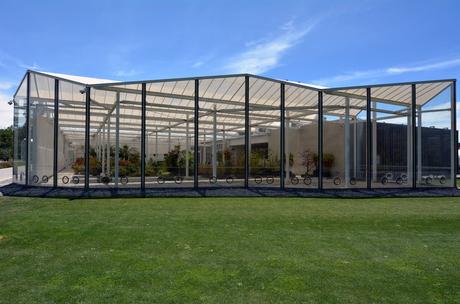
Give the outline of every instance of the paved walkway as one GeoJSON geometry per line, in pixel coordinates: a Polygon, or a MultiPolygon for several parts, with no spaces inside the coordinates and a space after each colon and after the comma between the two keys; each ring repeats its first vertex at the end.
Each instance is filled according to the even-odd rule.
{"type": "Polygon", "coordinates": [[[12,168],[3,168],[5,169],[0,169],[0,186],[2,185],[6,185],[12,182],[12,168]]]}

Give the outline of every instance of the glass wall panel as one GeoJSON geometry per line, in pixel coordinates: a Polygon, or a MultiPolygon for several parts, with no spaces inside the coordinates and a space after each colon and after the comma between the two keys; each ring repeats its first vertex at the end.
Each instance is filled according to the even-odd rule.
{"type": "Polygon", "coordinates": [[[391,86],[373,87],[371,90],[371,101],[372,141],[372,188],[382,188],[387,187],[391,188],[412,187],[412,135],[411,108],[412,94],[410,85],[402,85],[400,86],[391,86]]]}
{"type": "Polygon", "coordinates": [[[244,182],[245,146],[245,82],[244,77],[230,77],[226,78],[202,79],[199,83],[199,158],[198,173],[200,186],[209,187],[243,186],[244,182]]]}
{"type": "Polygon", "coordinates": [[[84,176],[85,166],[84,162],[85,134],[86,92],[84,86],[74,84],[70,82],[59,80],[59,105],[58,128],[58,186],[67,187],[84,187],[84,176]]]}
{"type": "Polygon", "coordinates": [[[90,166],[90,184],[94,184],[100,187],[140,188],[141,184],[141,100],[141,91],[142,83],[126,85],[112,86],[99,90],[91,89],[91,97],[90,166]],[[118,155],[118,162],[115,161],[118,155]]]}
{"type": "Polygon", "coordinates": [[[285,187],[292,188],[318,188],[318,92],[309,89],[291,85],[286,85],[285,90],[285,187]]]}
{"type": "Polygon", "coordinates": [[[367,151],[366,134],[366,94],[364,89],[358,89],[360,90],[333,92],[323,95],[323,188],[366,188],[366,155],[367,151]]]}
{"type": "Polygon", "coordinates": [[[54,79],[37,74],[31,72],[30,77],[30,94],[29,117],[29,183],[30,185],[53,186],[53,162],[54,140],[54,79]]]}
{"type": "Polygon", "coordinates": [[[25,171],[27,152],[27,133],[26,126],[27,104],[27,75],[23,80],[19,88],[17,93],[14,98],[14,111],[13,126],[14,136],[13,159],[13,183],[24,184],[26,180],[25,171]]]}
{"type": "Polygon", "coordinates": [[[452,106],[452,89],[451,82],[442,82],[438,83],[432,83],[420,84],[416,86],[417,106],[417,184],[423,187],[455,187],[455,172],[452,168],[456,155],[452,155],[452,146],[454,142],[452,127],[452,120],[451,116],[452,106]]]}
{"type": "Polygon", "coordinates": [[[279,187],[280,181],[280,116],[281,112],[280,105],[280,83],[251,77],[250,80],[250,104],[249,119],[250,123],[249,150],[250,159],[249,164],[249,185],[253,187],[261,187],[265,186],[274,187],[279,187]]]}
{"type": "Polygon", "coordinates": [[[146,136],[146,187],[194,187],[194,127],[195,83],[193,79],[186,81],[179,81],[147,83],[146,136]]]}

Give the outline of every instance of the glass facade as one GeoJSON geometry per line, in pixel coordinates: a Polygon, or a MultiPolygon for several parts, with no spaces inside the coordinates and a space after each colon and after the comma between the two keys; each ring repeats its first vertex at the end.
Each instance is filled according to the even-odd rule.
{"type": "Polygon", "coordinates": [[[13,163],[13,183],[24,184],[26,183],[27,146],[27,106],[29,74],[26,74],[14,98],[14,107],[13,128],[14,132],[13,163]]]}
{"type": "Polygon", "coordinates": [[[85,165],[84,161],[85,149],[85,104],[86,96],[85,87],[67,81],[59,80],[58,85],[58,108],[57,125],[58,129],[57,136],[57,182],[58,186],[67,187],[83,187],[85,178],[85,165]]]}
{"type": "Polygon", "coordinates": [[[54,79],[37,74],[30,73],[29,104],[29,111],[28,133],[29,137],[28,154],[28,177],[29,183],[44,186],[52,186],[54,177],[53,174],[53,160],[54,138],[54,79]]]}
{"type": "Polygon", "coordinates": [[[367,161],[367,140],[366,119],[367,115],[366,102],[366,89],[359,89],[352,92],[343,91],[339,92],[332,92],[324,94],[323,103],[323,188],[366,188],[367,174],[366,159],[367,161]]]}
{"type": "Polygon", "coordinates": [[[14,183],[42,186],[76,187],[120,189],[248,187],[252,188],[307,189],[454,187],[457,162],[455,84],[453,80],[328,89],[251,75],[236,75],[121,83],[92,81],[89,85],[83,80],[30,71],[24,77],[14,97],[14,158],[13,179],[14,183]]]}

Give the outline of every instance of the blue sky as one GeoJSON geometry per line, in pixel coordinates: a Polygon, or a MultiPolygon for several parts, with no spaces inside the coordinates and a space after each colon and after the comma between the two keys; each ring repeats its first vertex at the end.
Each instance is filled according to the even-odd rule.
{"type": "Polygon", "coordinates": [[[460,40],[458,18],[460,10],[460,1],[391,1],[357,1],[180,1],[18,1],[2,0],[0,4],[0,126],[12,124],[12,112],[7,103],[27,69],[46,71],[117,80],[133,80],[249,72],[276,78],[330,86],[337,86],[460,77],[460,40]]]}

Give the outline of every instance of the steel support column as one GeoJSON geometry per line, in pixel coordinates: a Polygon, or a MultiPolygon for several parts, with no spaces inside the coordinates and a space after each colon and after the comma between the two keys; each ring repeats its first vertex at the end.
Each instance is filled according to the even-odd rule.
{"type": "Polygon", "coordinates": [[[249,181],[249,138],[250,134],[249,117],[249,76],[245,76],[245,156],[244,177],[244,187],[248,189],[249,181]]]}
{"type": "Polygon", "coordinates": [[[90,111],[91,93],[91,89],[90,87],[86,87],[86,91],[85,116],[85,147],[84,156],[85,168],[84,185],[85,191],[89,191],[89,174],[90,170],[89,166],[89,162],[90,140],[90,111]]]}
{"type": "Polygon", "coordinates": [[[366,88],[366,124],[367,146],[367,158],[366,156],[367,162],[366,174],[367,182],[367,189],[371,189],[372,187],[373,165],[372,167],[373,161],[373,139],[372,132],[373,132],[371,116],[372,112],[371,99],[371,88],[366,88]]]}
{"type": "Polygon", "coordinates": [[[141,102],[141,108],[142,106],[141,113],[141,190],[144,191],[145,189],[145,147],[146,125],[146,83],[142,83],[141,102]]]}
{"type": "Polygon", "coordinates": [[[29,119],[30,111],[30,72],[28,72],[27,75],[27,83],[26,104],[26,150],[25,157],[26,161],[25,174],[25,185],[29,185],[29,150],[30,134],[29,130],[30,118],[29,119]]]}
{"type": "Polygon", "coordinates": [[[318,94],[318,165],[318,189],[321,190],[323,189],[323,92],[319,91],[318,94]]]}
{"type": "Polygon", "coordinates": [[[285,134],[285,84],[281,82],[280,89],[280,159],[280,189],[283,190],[285,189],[285,134]]]}
{"type": "Polygon", "coordinates": [[[55,78],[54,89],[54,123],[53,154],[53,187],[57,187],[58,177],[58,139],[59,131],[58,133],[59,127],[59,80],[55,78]]]}
{"type": "Polygon", "coordinates": [[[416,85],[412,83],[411,88],[411,123],[411,134],[412,138],[411,141],[412,149],[411,147],[412,157],[412,188],[416,189],[417,185],[417,138],[416,133],[417,135],[416,114],[416,85]]]}
{"type": "Polygon", "coordinates": [[[215,105],[214,104],[213,119],[213,127],[212,146],[212,175],[217,178],[217,110],[215,105]]]}
{"type": "Polygon", "coordinates": [[[451,183],[452,183],[452,187],[456,187],[456,178],[458,171],[458,136],[456,123],[457,119],[456,114],[456,81],[454,80],[452,84],[451,95],[452,93],[451,100],[451,132],[453,132],[452,156],[453,164],[453,174],[452,172],[453,177],[451,183]]]}
{"type": "Polygon", "coordinates": [[[185,167],[185,175],[187,179],[189,176],[189,161],[190,143],[189,138],[190,140],[189,127],[189,116],[187,113],[186,118],[186,139],[185,148],[186,152],[185,161],[186,162],[185,167]]]}
{"type": "Polygon", "coordinates": [[[421,184],[422,178],[422,108],[421,106],[417,106],[417,138],[418,136],[417,145],[417,182],[421,184]]]}
{"type": "Polygon", "coordinates": [[[350,186],[350,148],[351,143],[350,138],[350,101],[349,97],[345,97],[345,106],[344,127],[344,134],[345,132],[344,141],[344,149],[345,164],[344,168],[345,182],[345,186],[348,187],[350,186]]]}
{"type": "Polygon", "coordinates": [[[111,125],[111,120],[110,115],[112,114],[109,114],[109,116],[107,120],[107,133],[106,152],[106,176],[109,177],[111,176],[110,171],[110,152],[111,148],[110,143],[111,125]]]}
{"type": "Polygon", "coordinates": [[[194,165],[194,188],[197,189],[199,185],[198,184],[198,177],[199,157],[198,153],[199,141],[199,90],[199,79],[195,79],[195,84],[194,101],[195,105],[194,110],[194,165]]]}
{"type": "Polygon", "coordinates": [[[119,182],[119,158],[120,140],[120,136],[119,132],[120,126],[120,94],[121,93],[117,92],[116,97],[116,112],[115,133],[115,157],[114,161],[115,161],[114,165],[115,171],[115,187],[118,188],[119,182]]]}

